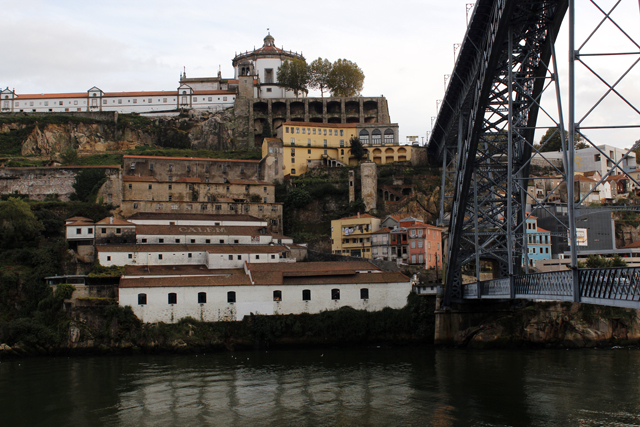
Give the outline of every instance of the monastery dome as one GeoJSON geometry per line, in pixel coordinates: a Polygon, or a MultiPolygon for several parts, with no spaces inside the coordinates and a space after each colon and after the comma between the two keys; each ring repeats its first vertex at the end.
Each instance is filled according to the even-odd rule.
{"type": "Polygon", "coordinates": [[[236,55],[233,60],[232,65],[235,67],[240,61],[248,59],[252,60],[256,60],[260,58],[268,58],[277,57],[283,60],[288,59],[298,59],[305,60],[304,56],[300,53],[285,50],[275,46],[275,38],[269,33],[264,39],[263,46],[252,51],[248,51],[236,55]]]}

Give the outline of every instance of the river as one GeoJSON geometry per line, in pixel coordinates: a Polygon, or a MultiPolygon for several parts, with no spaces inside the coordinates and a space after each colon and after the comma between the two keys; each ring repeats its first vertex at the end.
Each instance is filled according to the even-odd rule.
{"type": "Polygon", "coordinates": [[[640,349],[474,351],[425,348],[367,348],[245,352],[187,355],[155,355],[76,357],[50,357],[4,360],[0,361],[0,426],[13,426],[339,426],[640,426],[640,349]]]}

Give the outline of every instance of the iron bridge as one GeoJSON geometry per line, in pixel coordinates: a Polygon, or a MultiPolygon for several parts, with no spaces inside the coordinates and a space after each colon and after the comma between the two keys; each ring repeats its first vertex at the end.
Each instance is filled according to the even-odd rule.
{"type": "Polygon", "coordinates": [[[591,193],[575,193],[574,144],[578,137],[599,152],[612,166],[596,186],[623,169],[626,156],[615,158],[597,147],[607,141],[596,141],[596,131],[640,127],[640,111],[624,90],[625,81],[633,78],[631,73],[640,60],[640,46],[616,19],[621,2],[635,3],[635,27],[640,27],[639,0],[477,0],[444,95],[430,134],[428,146],[429,157],[442,164],[440,225],[448,225],[445,265],[445,292],[443,306],[472,299],[499,298],[520,298],[586,302],[640,308],[639,269],[577,270],[576,214],[579,209],[585,209],[591,193]],[[549,203],[556,199],[564,185],[566,193],[568,221],[557,220],[564,227],[558,235],[573,236],[569,244],[571,256],[570,271],[529,275],[527,220],[533,209],[542,209],[550,214],[549,203]],[[550,168],[561,181],[542,199],[530,192],[529,183],[534,160],[550,168]],[[600,84],[601,94],[590,104],[575,101],[576,69],[589,74],[600,84]],[[561,166],[551,161],[543,148],[550,138],[535,146],[534,133],[555,128],[562,142],[561,166]],[[561,25],[568,18],[569,65],[566,79],[561,78],[555,44],[561,25]],[[620,33],[630,47],[622,51],[602,51],[602,43],[589,50],[607,25],[620,33]],[[630,114],[620,116],[620,123],[602,123],[595,113],[611,97],[627,106],[630,114]],[[480,263],[492,262],[501,279],[462,285],[463,269],[475,269],[475,277],[480,277],[480,263]],[[576,31],[576,8],[593,8],[598,18],[587,33],[576,31]],[[631,59],[631,63],[611,79],[597,69],[598,64],[622,57],[631,59]],[[563,105],[563,95],[568,92],[568,102],[563,105]],[[538,125],[539,117],[544,119],[545,126],[538,125]]]}

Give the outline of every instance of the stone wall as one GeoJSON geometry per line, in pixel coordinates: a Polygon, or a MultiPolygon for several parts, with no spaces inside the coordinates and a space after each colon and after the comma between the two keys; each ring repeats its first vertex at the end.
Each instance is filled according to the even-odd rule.
{"type": "Polygon", "coordinates": [[[86,168],[95,168],[104,169],[108,178],[103,194],[107,195],[104,201],[108,203],[108,193],[111,194],[111,202],[121,201],[121,187],[118,183],[121,170],[119,166],[106,167],[102,166],[70,166],[68,167],[42,167],[0,168],[0,194],[7,194],[18,193],[28,195],[30,199],[43,200],[49,195],[57,195],[59,200],[66,201],[70,200],[70,195],[75,192],[72,185],[78,172],[86,168]]]}

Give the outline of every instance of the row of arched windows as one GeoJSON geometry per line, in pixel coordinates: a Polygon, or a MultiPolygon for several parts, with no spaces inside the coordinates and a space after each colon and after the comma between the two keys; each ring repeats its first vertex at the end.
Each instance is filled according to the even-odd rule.
{"type": "Polygon", "coordinates": [[[371,141],[371,145],[381,145],[383,141],[383,135],[384,135],[384,144],[394,144],[395,140],[394,133],[392,129],[386,129],[383,134],[380,129],[375,129],[370,133],[367,129],[362,129],[359,133],[359,139],[363,145],[368,145],[371,141]]]}
{"type": "MultiPolygon", "coordinates": [[[[167,293],[168,304],[177,304],[178,302],[177,293],[167,293]]],[[[199,292],[197,295],[197,301],[199,304],[203,304],[207,303],[207,296],[206,292],[199,292]]],[[[147,293],[138,293],[138,305],[147,305],[147,293]]],[[[227,303],[236,303],[236,291],[229,291],[227,294],[227,303]]],[[[335,288],[331,290],[331,300],[340,300],[340,289],[335,288]]],[[[306,289],[302,291],[302,301],[311,301],[311,290],[306,289]]],[[[282,290],[273,290],[273,301],[282,301],[282,290]]],[[[368,288],[360,288],[360,295],[361,299],[369,299],[369,292],[368,288]]]]}

